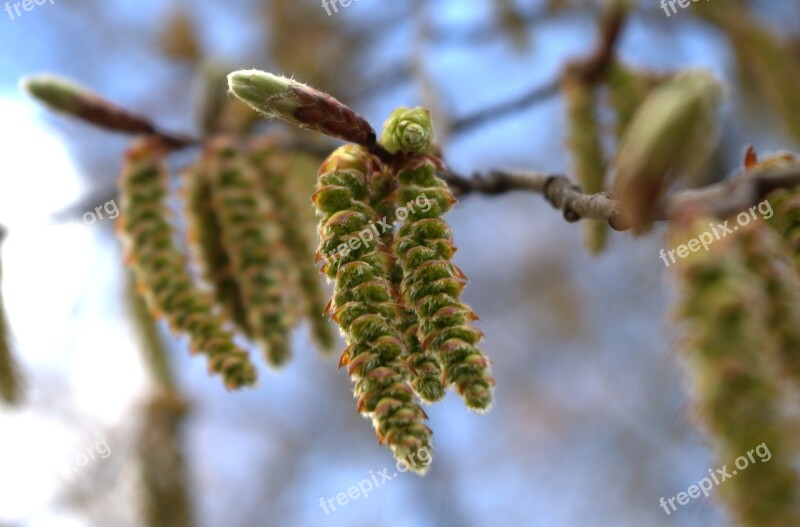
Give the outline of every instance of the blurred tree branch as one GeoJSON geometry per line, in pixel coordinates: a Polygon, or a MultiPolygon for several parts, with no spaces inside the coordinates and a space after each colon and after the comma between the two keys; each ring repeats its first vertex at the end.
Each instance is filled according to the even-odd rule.
{"type": "MultiPolygon", "coordinates": [[[[615,2],[612,7],[601,16],[599,23],[599,38],[594,50],[586,58],[572,62],[565,67],[589,84],[596,82],[603,74],[614,58],[615,47],[624,28],[629,10],[620,2],[615,2]]],[[[453,134],[462,133],[495,119],[510,115],[530,106],[553,97],[559,93],[561,81],[559,77],[516,98],[478,111],[473,114],[456,119],[452,121],[449,130],[453,134]]]]}
{"type": "MultiPolygon", "coordinates": [[[[607,221],[615,230],[626,230],[629,226],[622,224],[619,219],[620,203],[608,192],[585,194],[565,176],[531,171],[496,170],[483,173],[476,173],[468,178],[450,171],[439,172],[439,177],[446,181],[457,197],[473,193],[495,195],[513,191],[527,191],[542,194],[546,200],[563,213],[567,222],[576,222],[582,219],[607,221]]],[[[800,185],[800,164],[785,168],[754,172],[744,171],[729,179],[700,188],[681,191],[669,196],[660,206],[653,210],[651,221],[661,221],[670,220],[685,210],[700,209],[712,216],[723,217],[743,211],[763,200],[772,191],[783,188],[792,188],[800,185]]]]}

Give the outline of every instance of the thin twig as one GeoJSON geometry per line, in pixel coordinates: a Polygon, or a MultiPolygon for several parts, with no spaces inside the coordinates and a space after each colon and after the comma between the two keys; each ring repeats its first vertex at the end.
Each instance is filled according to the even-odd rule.
{"type": "MultiPolygon", "coordinates": [[[[597,82],[603,75],[613,60],[615,48],[626,22],[628,9],[616,3],[613,8],[604,13],[599,22],[599,36],[597,44],[591,54],[584,59],[571,62],[563,70],[579,75],[584,81],[591,83],[597,82]]],[[[559,77],[543,85],[537,87],[515,99],[501,103],[495,106],[480,110],[473,114],[452,121],[449,129],[452,134],[462,133],[470,129],[483,124],[493,119],[503,117],[514,113],[555,96],[559,93],[561,78],[559,77]]]]}

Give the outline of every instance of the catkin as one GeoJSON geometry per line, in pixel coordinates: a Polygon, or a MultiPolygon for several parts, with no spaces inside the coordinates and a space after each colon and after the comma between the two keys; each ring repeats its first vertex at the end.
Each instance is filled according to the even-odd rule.
{"type": "Polygon", "coordinates": [[[224,316],[233,322],[243,334],[252,338],[252,331],[248,320],[241,289],[233,274],[231,260],[222,240],[222,227],[218,214],[213,205],[208,169],[203,163],[197,163],[186,170],[182,175],[185,186],[185,212],[187,220],[187,230],[188,244],[192,258],[202,277],[211,286],[215,301],[222,309],[224,316]]]}
{"type": "Polygon", "coordinates": [[[416,157],[401,161],[402,165],[396,167],[399,203],[409,204],[407,218],[396,236],[395,249],[403,270],[401,293],[405,305],[413,308],[419,320],[418,337],[424,353],[419,355],[418,375],[424,375],[418,382],[425,383],[424,374],[433,370],[433,356],[443,370],[443,381],[448,385],[453,384],[470,409],[485,410],[491,405],[494,381],[490,374],[490,361],[476,346],[484,335],[470,323],[477,318],[471,309],[459,300],[467,279],[451,260],[455,251],[449,226],[441,218],[455,201],[446,184],[436,176],[437,163],[428,157],[416,157]]]}
{"type": "Polygon", "coordinates": [[[753,89],[759,108],[771,107],[774,113],[785,123],[787,131],[795,141],[800,141],[800,100],[797,96],[797,90],[800,85],[800,62],[789,46],[781,41],[776,32],[759,21],[760,17],[744,4],[734,7],[711,2],[693,11],[721,29],[729,36],[736,58],[742,83],[747,87],[753,89]]]}
{"type": "Polygon", "coordinates": [[[604,77],[607,87],[607,93],[608,103],[615,115],[615,121],[614,132],[618,140],[622,138],[628,126],[655,83],[640,73],[635,71],[627,65],[617,60],[613,60],[607,69],[604,77]]]}
{"type": "Polygon", "coordinates": [[[800,188],[794,189],[783,189],[770,193],[767,198],[774,211],[773,216],[768,219],[769,224],[779,233],[790,255],[795,270],[800,273],[800,188]]]}
{"type": "Polygon", "coordinates": [[[431,443],[431,431],[425,424],[426,414],[416,402],[414,391],[408,383],[409,367],[405,361],[407,350],[397,326],[402,307],[396,304],[391,286],[390,273],[392,259],[376,225],[379,218],[369,203],[369,179],[378,163],[372,156],[354,154],[350,146],[336,151],[322,164],[318,179],[318,186],[313,198],[319,217],[320,254],[326,260],[322,270],[335,284],[330,308],[348,343],[340,361],[340,366],[346,366],[355,384],[354,392],[358,400],[358,411],[372,419],[379,441],[388,445],[396,459],[406,461],[416,472],[424,472],[428,465],[420,459],[422,450],[429,450],[431,443]]]}
{"type": "Polygon", "coordinates": [[[251,141],[249,149],[250,157],[257,171],[260,183],[275,205],[277,220],[283,234],[283,239],[287,247],[292,266],[296,269],[298,284],[302,292],[302,303],[310,323],[313,337],[323,351],[329,351],[333,348],[334,338],[330,325],[324,316],[325,303],[324,294],[313,260],[312,242],[307,235],[304,224],[307,214],[304,208],[308,206],[301,202],[302,190],[294,183],[288,160],[278,157],[274,152],[274,145],[270,138],[251,141]]]}
{"type": "MultiPolygon", "coordinates": [[[[604,192],[607,165],[601,140],[601,130],[597,114],[597,99],[594,88],[576,75],[568,74],[561,83],[566,102],[568,138],[567,143],[571,154],[574,173],[583,191],[589,194],[604,192]]],[[[605,247],[608,234],[608,223],[599,221],[587,221],[584,233],[586,247],[593,254],[599,254],[605,247]]]]}
{"type": "Polygon", "coordinates": [[[280,366],[290,358],[290,330],[293,323],[289,300],[292,293],[292,283],[287,273],[283,250],[275,221],[275,214],[267,197],[260,192],[255,171],[229,141],[221,139],[209,144],[204,155],[204,162],[208,164],[213,205],[219,216],[223,243],[229,256],[233,275],[238,283],[245,306],[248,324],[254,337],[260,344],[269,363],[274,366],[280,366]]]}
{"type": "Polygon", "coordinates": [[[415,312],[418,324],[409,326],[408,332],[415,327],[421,350],[412,358],[415,362],[415,383],[423,399],[434,400],[441,396],[433,378],[438,372],[436,365],[442,371],[441,382],[442,386],[453,385],[469,407],[480,411],[489,409],[492,401],[492,388],[496,384],[490,373],[490,361],[476,345],[484,335],[471,324],[477,317],[471,309],[459,299],[467,278],[451,260],[456,250],[449,227],[442,217],[456,201],[445,182],[436,176],[437,171],[444,168],[442,161],[432,155],[436,150],[430,113],[427,109],[402,107],[393,111],[384,123],[380,143],[390,152],[395,154],[390,168],[392,181],[397,187],[397,219],[404,222],[395,237],[394,251],[399,259],[402,276],[400,283],[400,303],[415,312]]]}
{"type": "MultiPolygon", "coordinates": [[[[442,369],[435,355],[430,351],[423,350],[419,337],[419,320],[414,309],[404,303],[401,293],[402,289],[403,269],[399,259],[393,257],[390,261],[389,275],[395,302],[399,307],[396,317],[397,325],[406,346],[407,354],[406,361],[410,368],[410,384],[421,400],[427,403],[436,402],[444,397],[445,390],[442,378],[442,369]]],[[[324,167],[325,172],[336,168],[344,169],[361,164],[369,167],[368,201],[378,216],[384,220],[379,235],[386,247],[392,250],[399,207],[397,201],[396,182],[390,169],[376,161],[363,147],[347,145],[339,149],[339,155],[331,158],[324,167]]]]}
{"type": "Polygon", "coordinates": [[[209,359],[209,371],[221,374],[227,388],[237,388],[255,383],[256,371],[247,354],[234,343],[231,334],[223,328],[220,320],[213,314],[211,303],[193,284],[186,266],[185,257],[175,245],[173,229],[168,220],[167,191],[167,170],[163,163],[159,145],[150,139],[140,139],[128,150],[120,181],[121,202],[118,228],[125,246],[126,257],[132,266],[140,289],[144,295],[152,312],[158,316],[164,316],[173,330],[188,335],[192,352],[204,352],[209,359]]]}
{"type": "MultiPolygon", "coordinates": [[[[769,331],[769,299],[757,276],[748,269],[741,237],[731,236],[715,242],[708,252],[693,253],[676,268],[680,302],[676,314],[685,327],[682,343],[691,376],[698,412],[714,436],[715,448],[720,464],[731,467],[735,459],[763,443],[772,454],[769,462],[753,463],[724,482],[719,491],[742,527],[781,527],[800,524],[798,512],[798,478],[792,464],[792,442],[785,432],[789,429],[782,414],[778,373],[770,358],[774,356],[769,331]]],[[[680,244],[708,230],[708,219],[673,222],[670,243],[680,244]]]]}
{"type": "Polygon", "coordinates": [[[740,238],[747,267],[761,280],[762,286],[767,295],[767,324],[771,338],[775,340],[779,359],[784,370],[796,383],[800,384],[800,303],[800,278],[790,262],[779,235],[772,229],[763,224],[752,224],[740,229],[737,234],[740,238]]]}

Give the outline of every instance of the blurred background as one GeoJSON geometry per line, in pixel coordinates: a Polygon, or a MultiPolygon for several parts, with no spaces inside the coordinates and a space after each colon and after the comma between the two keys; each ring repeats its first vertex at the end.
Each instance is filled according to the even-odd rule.
{"type": "MultiPolygon", "coordinates": [[[[444,160],[458,173],[510,167],[569,173],[563,99],[556,95],[475,126],[448,132],[450,122],[517,97],[556,79],[567,61],[588,55],[595,45],[600,2],[571,0],[360,0],[329,14],[318,0],[157,1],[153,0],[55,0],[13,16],[0,12],[0,222],[9,232],[2,248],[4,300],[25,393],[20,405],[0,407],[0,527],[145,526],[138,462],[143,450],[175,447],[145,433],[152,424],[146,414],[153,388],[126,296],[126,271],[110,214],[89,225],[81,218],[114,197],[121,157],[130,139],[50,114],[18,89],[20,77],[45,72],[66,76],[178,133],[198,134],[197,73],[206,63],[233,69],[257,68],[291,76],[335,95],[378,127],[394,107],[420,105],[431,108],[439,128],[444,160]]],[[[261,366],[259,387],[230,394],[206,372],[206,360],[190,357],[185,343],[159,324],[187,408],[180,429],[188,510],[197,526],[477,526],[502,524],[533,526],[726,526],[724,511],[713,499],[696,499],[667,517],[658,500],[685,490],[717,466],[691,413],[670,317],[670,285],[658,253],[665,245],[659,228],[645,239],[614,232],[605,253],[592,257],[583,248],[581,227],[569,224],[538,195],[518,192],[499,196],[468,196],[448,215],[459,250],[455,261],[471,279],[464,298],[479,313],[497,385],[495,406],[487,415],[470,414],[456,396],[427,409],[435,436],[435,462],[425,478],[404,473],[327,514],[319,504],[387,467],[394,473],[394,460],[356,411],[348,376],[314,350],[306,325],[294,332],[295,359],[279,373],[261,366]]],[[[714,174],[718,178],[739,166],[745,143],[767,151],[797,146],[748,88],[727,35],[697,13],[706,2],[667,16],[656,0],[638,3],[616,48],[622,61],[660,73],[695,66],[709,69],[728,86],[714,174]]],[[[800,62],[800,5],[790,0],[735,2],[792,48],[800,62]]],[[[336,146],[279,124],[261,123],[259,129],[336,146]]],[[[193,152],[179,153],[171,161],[177,169],[189,162],[193,152]]]]}

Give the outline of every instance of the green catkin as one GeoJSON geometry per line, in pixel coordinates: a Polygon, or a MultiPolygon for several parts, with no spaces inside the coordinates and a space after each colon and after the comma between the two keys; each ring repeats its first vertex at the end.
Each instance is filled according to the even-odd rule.
{"type": "Polygon", "coordinates": [[[202,163],[198,163],[183,172],[183,180],[185,184],[185,212],[187,220],[187,230],[188,244],[192,258],[202,277],[211,287],[217,305],[221,306],[224,315],[236,325],[248,338],[252,338],[252,331],[247,319],[247,314],[240,286],[233,275],[231,261],[222,240],[222,226],[218,215],[213,206],[211,188],[207,166],[202,163]]]}
{"type": "MultiPolygon", "coordinates": [[[[401,295],[403,272],[401,262],[396,258],[391,258],[389,274],[395,302],[401,307],[397,316],[397,327],[401,333],[408,353],[406,361],[410,368],[409,382],[417,395],[426,403],[436,402],[444,397],[445,389],[442,380],[442,372],[440,364],[432,352],[423,350],[419,338],[419,321],[415,310],[404,303],[401,295]]],[[[375,158],[361,147],[349,145],[340,148],[338,155],[322,166],[325,171],[363,166],[368,166],[369,179],[368,198],[370,204],[384,223],[391,226],[387,230],[384,224],[379,230],[385,231],[379,234],[385,246],[391,248],[395,234],[395,223],[397,219],[396,186],[389,168],[376,162],[375,158]]]]}
{"type": "Polygon", "coordinates": [[[168,175],[159,146],[154,140],[140,139],[128,150],[120,181],[121,204],[118,228],[125,247],[127,259],[132,266],[140,289],[143,293],[150,309],[157,316],[164,316],[173,331],[186,334],[189,338],[192,352],[202,352],[208,356],[209,371],[221,374],[227,387],[231,389],[253,384],[256,379],[256,371],[247,354],[234,343],[231,334],[222,327],[222,322],[213,314],[211,302],[194,286],[186,266],[186,259],[173,242],[174,231],[168,219],[167,190],[168,175]]]}
{"type": "Polygon", "coordinates": [[[639,108],[647,96],[653,83],[644,76],[635,72],[632,68],[615,59],[609,66],[604,77],[607,87],[607,93],[608,103],[615,115],[614,132],[618,140],[622,138],[625,131],[639,108]]]}
{"type": "MultiPolygon", "coordinates": [[[[562,88],[566,102],[568,139],[567,143],[571,153],[573,170],[583,191],[589,194],[604,192],[607,165],[601,140],[601,130],[597,113],[597,99],[594,88],[576,75],[568,73],[562,82],[562,88]]],[[[584,232],[586,248],[593,254],[599,254],[606,246],[608,234],[608,222],[587,220],[584,232]]]]}
{"type": "Polygon", "coordinates": [[[286,272],[285,255],[275,223],[274,211],[267,197],[260,191],[255,170],[228,140],[220,139],[209,144],[204,155],[204,162],[208,164],[213,203],[222,227],[222,240],[230,259],[233,274],[239,286],[247,313],[247,320],[254,339],[258,341],[270,366],[284,365],[290,357],[290,331],[293,324],[290,299],[293,293],[293,282],[286,272]]]}
{"type": "MultiPolygon", "coordinates": [[[[693,253],[675,268],[680,299],[676,315],[685,327],[682,343],[693,386],[698,412],[714,437],[714,446],[720,466],[732,467],[735,460],[763,443],[772,455],[770,461],[750,463],[746,470],[740,469],[720,486],[719,493],[729,505],[740,527],[782,527],[800,524],[798,508],[798,477],[792,465],[792,445],[782,413],[777,369],[770,359],[774,357],[767,316],[769,300],[757,275],[748,270],[740,236],[732,236],[715,241],[708,252],[693,253]]],[[[681,244],[707,231],[711,218],[672,222],[670,234],[670,244],[681,244]]]]}
{"type": "Polygon", "coordinates": [[[797,91],[800,84],[800,60],[794,56],[789,46],[781,41],[776,31],[759,21],[760,17],[747,5],[730,6],[711,3],[703,4],[695,12],[725,32],[729,36],[738,65],[742,83],[755,89],[759,112],[763,111],[764,106],[770,106],[776,115],[785,122],[787,130],[795,141],[800,141],[800,100],[797,96],[797,91]]]}
{"type": "MultiPolygon", "coordinates": [[[[771,215],[765,218],[770,226],[778,232],[783,241],[796,270],[800,273],[800,186],[791,189],[789,188],[776,190],[768,194],[765,200],[771,210],[771,215]]],[[[746,159],[745,166],[751,176],[774,170],[785,170],[800,169],[797,155],[784,151],[771,154],[760,160],[752,148],[748,153],[748,158],[752,154],[752,159],[746,159]]]]}
{"type": "Polygon", "coordinates": [[[395,302],[390,281],[392,258],[387,252],[388,248],[378,234],[367,240],[367,232],[375,233],[379,218],[368,202],[371,175],[381,170],[377,159],[348,145],[334,151],[320,168],[317,190],[312,198],[319,217],[320,244],[318,252],[325,261],[321,270],[336,284],[330,308],[348,344],[339,364],[346,367],[355,384],[354,393],[358,400],[358,411],[371,418],[379,440],[391,449],[395,458],[407,462],[413,471],[424,473],[428,464],[425,460],[430,454],[431,432],[425,424],[426,414],[416,402],[414,392],[408,382],[410,372],[406,359],[407,351],[398,327],[402,307],[395,302]]]}
{"type": "Polygon", "coordinates": [[[800,386],[800,305],[797,301],[800,296],[800,278],[790,262],[779,235],[765,224],[752,224],[739,229],[738,235],[742,241],[742,246],[748,268],[759,277],[762,282],[769,304],[767,321],[770,334],[776,341],[778,356],[786,373],[800,386]]]}
{"type": "Polygon", "coordinates": [[[329,323],[324,316],[325,304],[325,295],[319,279],[318,273],[313,263],[313,254],[312,243],[306,232],[302,220],[307,215],[299,198],[305,194],[293,184],[289,164],[274,154],[274,143],[269,137],[251,142],[249,150],[251,159],[257,170],[259,181],[275,205],[277,220],[280,225],[292,264],[297,271],[298,284],[303,294],[304,309],[310,322],[312,335],[322,351],[328,352],[332,350],[334,343],[334,336],[329,323]]]}
{"type": "Polygon", "coordinates": [[[767,221],[780,235],[784,242],[789,253],[796,272],[800,272],[800,188],[793,189],[782,189],[770,193],[767,198],[773,209],[774,213],[767,221]]]}
{"type": "MultiPolygon", "coordinates": [[[[12,352],[11,345],[11,337],[5,311],[5,306],[2,296],[2,262],[0,259],[0,400],[9,405],[15,405],[19,404],[22,398],[22,388],[21,375],[15,358],[12,352]]],[[[4,228],[0,225],[0,246],[6,234],[4,228]]]]}
{"type": "Polygon", "coordinates": [[[444,386],[453,384],[469,408],[480,411],[489,409],[492,401],[492,388],[495,382],[490,373],[490,360],[475,346],[484,335],[470,323],[477,318],[471,309],[459,300],[467,279],[451,260],[456,250],[449,227],[442,217],[456,201],[446,184],[435,173],[444,166],[441,160],[429,154],[435,150],[432,124],[429,112],[423,108],[397,108],[385,122],[380,142],[395,155],[391,168],[397,187],[397,219],[405,221],[395,238],[394,250],[399,260],[403,275],[400,284],[400,293],[403,304],[413,309],[418,317],[417,336],[421,345],[417,369],[421,391],[429,388],[422,382],[433,377],[436,362],[442,371],[441,381],[444,386]]]}
{"type": "MultiPolygon", "coordinates": [[[[437,163],[427,156],[403,160],[396,170],[398,185],[398,203],[414,203],[414,210],[410,211],[396,238],[395,249],[403,270],[401,293],[405,305],[413,307],[419,320],[418,337],[425,353],[419,358],[435,357],[443,371],[443,380],[446,385],[453,384],[470,409],[487,410],[491,404],[494,381],[489,372],[490,364],[488,358],[475,346],[484,335],[470,323],[477,318],[469,307],[460,301],[460,297],[467,279],[451,260],[455,252],[450,229],[442,217],[456,200],[445,183],[436,176],[437,163]]],[[[422,365],[432,369],[432,360],[422,365]]]]}

